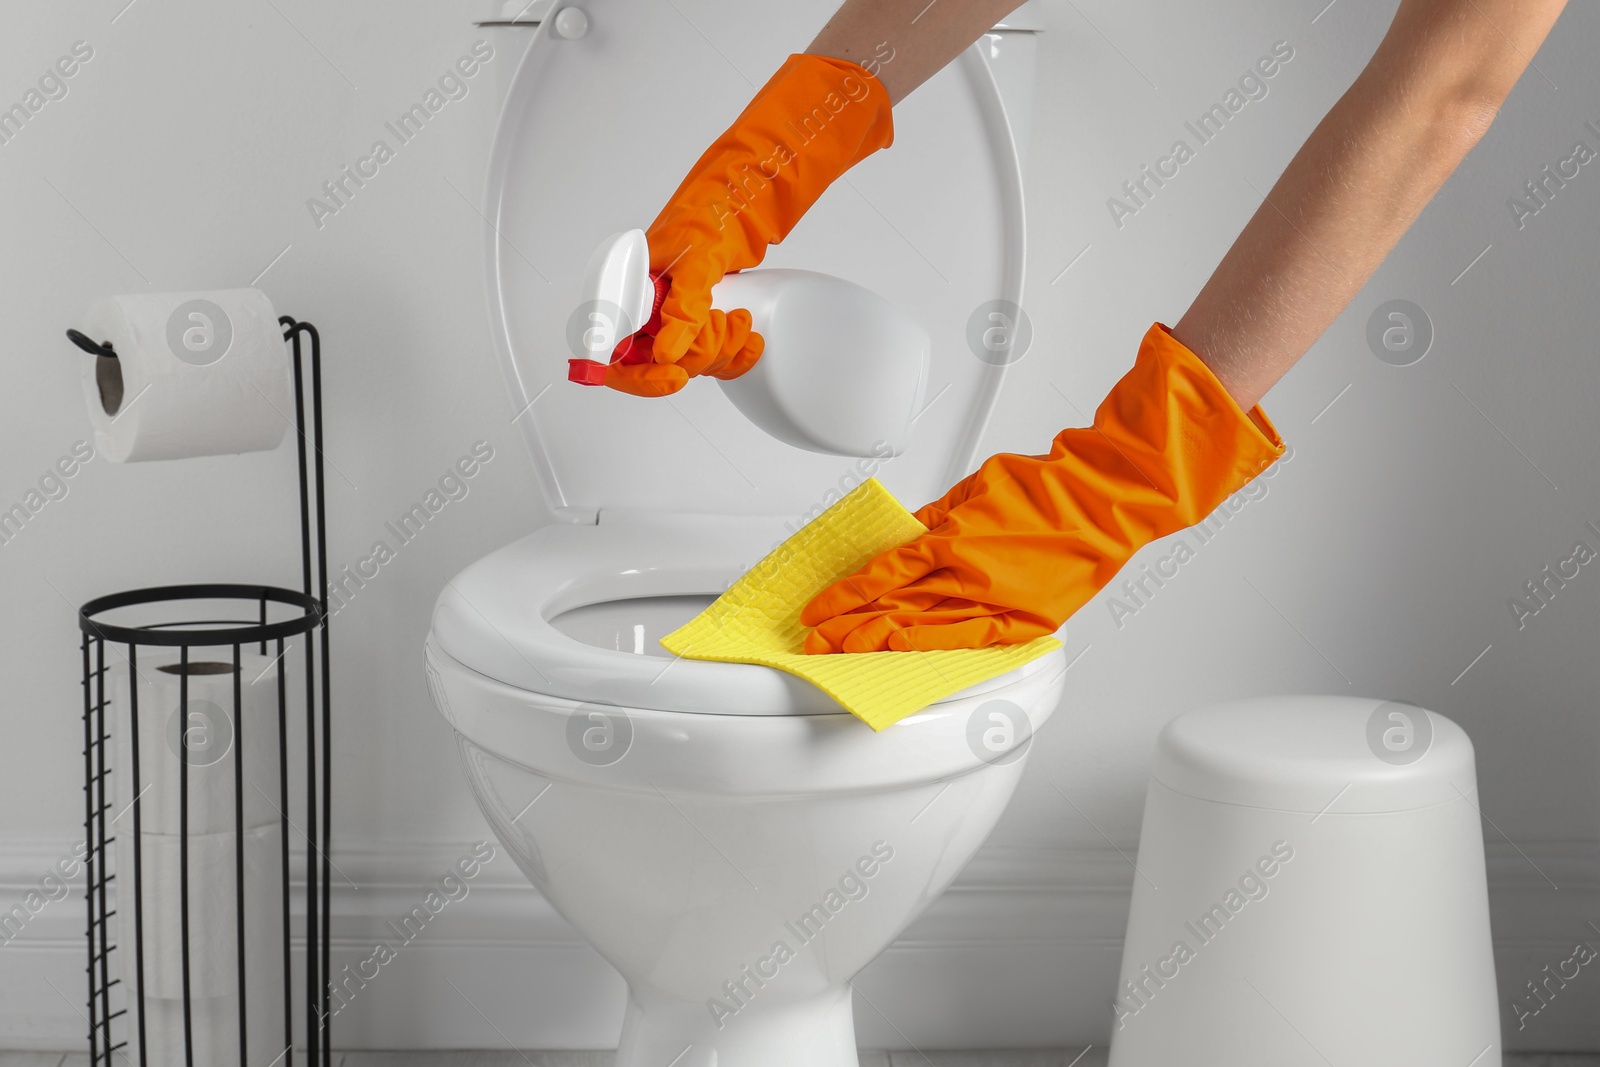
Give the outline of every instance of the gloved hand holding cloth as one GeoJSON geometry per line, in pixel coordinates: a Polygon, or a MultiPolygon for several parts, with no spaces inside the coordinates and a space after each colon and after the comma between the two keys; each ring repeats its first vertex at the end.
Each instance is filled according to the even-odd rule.
{"type": "Polygon", "coordinates": [[[604,385],[639,396],[662,396],[678,391],[695,375],[735,378],[755,363],[763,348],[747,310],[712,310],[711,290],[726,273],[759,265],[769,245],[780,242],[829,186],[861,159],[893,142],[890,96],[874,75],[851,61],[810,54],[791,55],[728,129],[704,152],[646,232],[652,272],[665,275],[670,285],[660,308],[660,327],[653,337],[636,336],[632,344],[650,357],[646,362],[609,364],[604,385]]]}
{"type": "Polygon", "coordinates": [[[1283,441],[1258,405],[1245,412],[1195,353],[1176,340],[1166,326],[1156,322],[1146,333],[1133,368],[1116,384],[1097,409],[1091,427],[1063,430],[1045,455],[995,454],[941,498],[915,513],[929,532],[873,559],[860,570],[823,590],[802,611],[801,622],[814,628],[806,639],[805,652],[924,651],[1019,643],[1053,632],[1110,580],[1141,546],[1199,521],[1284,454],[1283,441]]]}

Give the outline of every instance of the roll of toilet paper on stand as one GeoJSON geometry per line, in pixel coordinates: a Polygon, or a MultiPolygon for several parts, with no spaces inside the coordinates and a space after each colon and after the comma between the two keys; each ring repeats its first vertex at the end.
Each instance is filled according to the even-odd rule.
{"type": "Polygon", "coordinates": [[[97,302],[77,328],[95,341],[112,346],[117,358],[87,360],[81,380],[98,451],[117,463],[270,450],[281,442],[293,418],[289,358],[275,312],[265,294],[256,289],[227,290],[114,296],[97,302]]]}
{"type": "Polygon", "coordinates": [[[118,825],[131,831],[134,794],[132,728],[133,686],[137,686],[139,742],[138,788],[140,827],[145,833],[174,834],[180,832],[181,775],[187,777],[189,834],[231,831],[235,826],[235,748],[243,766],[243,825],[248,829],[278,820],[280,800],[278,698],[280,662],[275,657],[241,650],[238,673],[240,708],[236,718],[233,699],[235,677],[232,648],[194,649],[189,652],[186,677],[180,654],[175,650],[148,650],[138,658],[135,678],[125,663],[115,666],[111,700],[115,727],[118,825]],[[187,677],[187,715],[182,706],[187,677]]]}
{"type": "MultiPolygon", "coordinates": [[[[150,1065],[183,1064],[186,1060],[182,993],[184,949],[180,882],[182,837],[171,834],[139,834],[143,938],[143,981],[141,985],[135,938],[133,835],[131,830],[116,834],[116,866],[118,897],[118,952],[123,980],[133,997],[144,994],[146,1045],[150,1065]]],[[[219,833],[188,835],[188,949],[191,1025],[195,1064],[234,1064],[238,1062],[238,947],[235,834],[219,833]]],[[[243,833],[246,995],[249,1049],[247,1064],[268,1067],[283,1049],[283,1008],[284,998],[281,827],[277,822],[243,833]]],[[[136,1045],[137,1010],[130,1004],[130,1044],[136,1045]]]]}
{"type": "MultiPolygon", "coordinates": [[[[193,1063],[230,1066],[239,1062],[239,1046],[237,997],[194,997],[191,1002],[193,1063]]],[[[247,1067],[283,1067],[287,1061],[283,1019],[283,993],[280,975],[278,988],[270,996],[251,993],[248,1006],[247,1067]]],[[[182,999],[151,998],[145,1002],[146,1050],[150,1067],[179,1067],[187,1062],[182,999]]],[[[130,1043],[128,1060],[117,1059],[119,1064],[137,1065],[137,1018],[129,1022],[130,1043]]]]}

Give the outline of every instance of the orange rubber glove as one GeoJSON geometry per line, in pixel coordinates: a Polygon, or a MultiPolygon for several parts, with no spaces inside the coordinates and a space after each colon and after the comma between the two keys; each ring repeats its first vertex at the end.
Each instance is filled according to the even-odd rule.
{"type": "Polygon", "coordinates": [[[1142,545],[1201,520],[1285,452],[1282,440],[1258,405],[1246,414],[1201,360],[1156,322],[1145,335],[1135,365],[1113,388],[1096,411],[1092,427],[1063,430],[1046,456],[995,455],[940,499],[915,513],[930,532],[876,557],[857,572],[821,591],[802,611],[808,653],[957,649],[1023,642],[1053,632],[1107,583],[1142,545]]]}
{"type": "Polygon", "coordinates": [[[876,77],[850,61],[805,54],[791,55],[729,128],[703,154],[647,231],[652,271],[664,273],[671,283],[660,310],[661,326],[652,338],[640,338],[650,362],[609,364],[605,385],[640,396],[660,396],[679,391],[693,375],[735,378],[755,363],[763,348],[747,310],[712,311],[710,290],[726,273],[759,265],[768,246],[780,242],[832,182],[869,154],[892,143],[892,114],[888,94],[876,77]]]}

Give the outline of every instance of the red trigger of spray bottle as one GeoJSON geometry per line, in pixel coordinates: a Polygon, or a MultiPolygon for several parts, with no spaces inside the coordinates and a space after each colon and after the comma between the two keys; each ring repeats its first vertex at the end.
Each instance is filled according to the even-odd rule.
{"type": "MultiPolygon", "coordinates": [[[[634,365],[652,362],[652,342],[661,325],[661,309],[670,282],[663,273],[652,271],[648,276],[654,290],[648,318],[638,330],[624,337],[616,344],[610,360],[612,364],[634,365]]],[[[605,384],[607,365],[594,360],[575,358],[569,360],[569,381],[585,385],[598,386],[605,384]]]]}

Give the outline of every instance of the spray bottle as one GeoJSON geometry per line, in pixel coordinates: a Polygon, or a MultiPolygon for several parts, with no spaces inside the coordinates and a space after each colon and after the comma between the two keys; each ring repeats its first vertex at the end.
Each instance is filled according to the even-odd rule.
{"type": "MultiPolygon", "coordinates": [[[[737,378],[717,381],[725,394],[748,419],[776,439],[808,451],[847,456],[900,455],[907,446],[926,391],[931,347],[928,335],[910,315],[872,291],[831,275],[796,269],[768,268],[727,274],[711,291],[714,309],[748,308],[765,349],[753,367],[737,378]]],[[[649,358],[628,342],[634,333],[653,334],[659,327],[660,308],[668,287],[667,278],[649,271],[649,250],[644,231],[635,229],[608,237],[593,254],[585,274],[583,297],[588,324],[578,343],[584,357],[569,360],[569,380],[589,385],[604,384],[606,355],[613,362],[641,362],[649,358]]]]}

